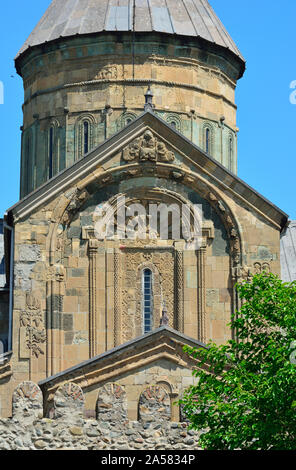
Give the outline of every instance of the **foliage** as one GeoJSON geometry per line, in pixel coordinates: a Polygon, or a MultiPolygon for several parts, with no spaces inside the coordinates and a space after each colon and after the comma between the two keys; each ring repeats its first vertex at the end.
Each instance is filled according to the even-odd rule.
{"type": "Polygon", "coordinates": [[[185,348],[188,353],[200,362],[193,375],[199,380],[185,392],[184,398],[180,402],[192,428],[201,431],[200,443],[203,448],[213,450],[253,449],[268,450],[296,450],[296,362],[295,357],[296,341],[296,282],[287,284],[272,274],[263,273],[253,277],[251,283],[244,282],[235,286],[242,301],[242,308],[232,316],[231,325],[236,340],[229,340],[225,345],[219,346],[211,342],[206,349],[185,348]]]}

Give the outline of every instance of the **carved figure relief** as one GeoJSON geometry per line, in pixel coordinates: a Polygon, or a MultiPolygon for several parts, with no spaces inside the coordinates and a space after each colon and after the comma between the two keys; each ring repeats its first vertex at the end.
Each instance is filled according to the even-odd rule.
{"type": "Polygon", "coordinates": [[[233,276],[235,277],[237,283],[237,280],[245,280],[249,282],[251,282],[252,278],[253,275],[260,274],[263,272],[271,273],[271,267],[269,263],[265,262],[261,263],[262,262],[255,262],[252,267],[243,266],[243,267],[238,268],[234,268],[233,272],[233,276]]]}
{"type": "Polygon", "coordinates": [[[106,66],[97,74],[96,79],[100,80],[117,79],[117,77],[118,75],[116,66],[114,66],[108,65],[110,66],[106,66]]]}
{"type": "Polygon", "coordinates": [[[254,274],[261,274],[259,273],[265,272],[269,273],[271,272],[271,268],[269,263],[265,262],[264,263],[256,262],[254,264],[254,274]]]}
{"type": "Polygon", "coordinates": [[[160,141],[154,137],[151,131],[147,130],[143,136],[133,141],[128,147],[123,150],[123,160],[128,162],[133,161],[137,159],[142,162],[148,161],[157,162],[157,161],[164,162],[170,162],[174,161],[175,157],[174,153],[168,150],[164,142],[160,141]]]}

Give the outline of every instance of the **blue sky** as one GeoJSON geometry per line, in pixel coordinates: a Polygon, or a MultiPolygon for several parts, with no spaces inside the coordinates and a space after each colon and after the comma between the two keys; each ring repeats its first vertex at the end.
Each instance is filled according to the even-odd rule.
{"type": "MultiPolygon", "coordinates": [[[[238,176],[289,215],[291,219],[296,219],[295,199],[296,181],[295,173],[296,167],[296,105],[291,104],[289,98],[291,93],[290,84],[296,77],[295,44],[295,30],[296,2],[292,0],[239,0],[210,0],[211,4],[235,41],[247,61],[247,69],[245,75],[238,83],[236,98],[238,109],[237,123],[240,130],[239,137],[238,176]]],[[[50,0],[15,0],[11,2],[2,2],[1,9],[2,24],[0,31],[0,79],[4,84],[4,104],[0,106],[1,177],[0,192],[0,218],[11,205],[19,200],[20,143],[21,137],[23,91],[21,78],[15,72],[13,59],[25,40],[50,4],[50,0]]]]}

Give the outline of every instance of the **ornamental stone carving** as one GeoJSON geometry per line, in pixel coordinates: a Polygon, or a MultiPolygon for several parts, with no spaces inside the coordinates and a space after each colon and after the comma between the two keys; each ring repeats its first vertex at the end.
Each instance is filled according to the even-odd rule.
{"type": "Polygon", "coordinates": [[[122,273],[122,293],[121,297],[122,311],[122,341],[128,341],[142,334],[142,281],[141,274],[146,267],[151,270],[154,278],[153,287],[153,328],[158,328],[162,313],[162,306],[164,300],[167,307],[168,325],[173,328],[175,323],[174,314],[174,303],[175,295],[174,291],[175,275],[175,263],[173,250],[158,251],[157,248],[143,248],[137,243],[139,249],[127,249],[123,260],[122,273]]]}
{"type": "Polygon", "coordinates": [[[247,266],[242,266],[244,267],[237,266],[232,269],[232,276],[234,283],[243,280],[250,282],[252,279],[252,272],[251,268],[247,266]]]}
{"type": "Polygon", "coordinates": [[[265,272],[269,273],[271,272],[271,268],[269,263],[265,262],[264,263],[256,262],[254,264],[254,274],[261,274],[259,273],[265,272]]]}
{"type": "Polygon", "coordinates": [[[226,208],[222,201],[218,199],[214,193],[209,192],[207,196],[208,200],[215,205],[220,212],[225,225],[229,233],[230,239],[231,255],[233,266],[234,267],[239,265],[241,261],[241,242],[234,218],[233,217],[228,208],[226,208]]]}
{"type": "Polygon", "coordinates": [[[168,150],[164,142],[160,141],[154,137],[151,131],[147,130],[143,136],[133,141],[128,147],[123,150],[123,160],[127,162],[138,160],[141,162],[149,161],[154,162],[170,162],[174,161],[175,157],[174,153],[172,151],[168,150]]]}
{"type": "Polygon", "coordinates": [[[102,80],[117,79],[118,74],[117,71],[117,67],[112,65],[113,66],[109,65],[111,66],[106,66],[99,72],[95,78],[98,80],[102,80]]]}
{"type": "Polygon", "coordinates": [[[44,322],[44,313],[41,311],[40,300],[35,297],[31,292],[27,292],[26,299],[26,309],[20,312],[20,344],[21,352],[20,356],[27,359],[30,355],[26,354],[26,349],[32,352],[33,356],[37,358],[42,354],[44,354],[44,349],[43,344],[46,340],[46,334],[44,322]]]}
{"type": "Polygon", "coordinates": [[[62,218],[61,222],[65,225],[69,225],[70,221],[71,222],[72,218],[77,211],[82,205],[85,201],[89,195],[87,191],[85,190],[75,190],[67,207],[62,217],[62,218]]]}
{"type": "Polygon", "coordinates": [[[271,267],[269,263],[265,262],[261,263],[259,262],[255,262],[252,267],[242,266],[244,267],[239,268],[235,268],[235,274],[237,279],[247,280],[245,281],[251,282],[252,278],[253,275],[260,274],[263,272],[271,273],[271,267]]]}

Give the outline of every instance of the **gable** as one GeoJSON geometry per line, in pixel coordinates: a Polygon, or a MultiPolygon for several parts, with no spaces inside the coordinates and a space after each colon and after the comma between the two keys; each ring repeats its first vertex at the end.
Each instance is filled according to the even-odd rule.
{"type": "Polygon", "coordinates": [[[117,383],[143,385],[149,380],[156,383],[161,376],[164,382],[164,377],[174,390],[182,389],[189,384],[193,367],[198,367],[198,362],[182,350],[185,345],[198,348],[206,348],[204,344],[168,327],[161,327],[152,332],[135,339],[66,370],[39,382],[41,388],[50,401],[59,387],[70,380],[80,386],[86,394],[110,382],[117,383]]]}
{"type": "Polygon", "coordinates": [[[286,224],[287,215],[264,198],[195,145],[154,114],[147,111],[129,124],[122,130],[99,146],[85,157],[53,178],[8,210],[8,217],[16,221],[25,217],[53,199],[75,187],[80,190],[91,184],[95,184],[97,188],[107,186],[117,174],[121,173],[121,179],[136,178],[138,169],[145,168],[146,175],[155,174],[155,169],[161,178],[169,178],[173,181],[183,181],[194,185],[198,179],[243,203],[251,208],[281,229],[286,224]],[[150,143],[144,136],[151,133],[150,141],[153,140],[153,146],[149,148],[150,143]]]}

